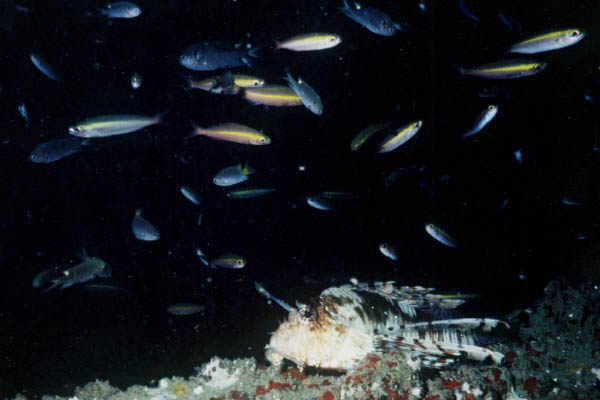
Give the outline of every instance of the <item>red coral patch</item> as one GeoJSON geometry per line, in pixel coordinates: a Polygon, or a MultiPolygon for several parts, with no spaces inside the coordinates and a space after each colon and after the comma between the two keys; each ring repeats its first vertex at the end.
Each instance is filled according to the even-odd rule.
{"type": "Polygon", "coordinates": [[[534,396],[537,391],[537,379],[534,377],[530,377],[525,380],[523,386],[524,390],[528,392],[531,397],[535,397],[534,396]]]}
{"type": "Polygon", "coordinates": [[[442,385],[447,389],[449,390],[453,390],[458,387],[461,386],[461,383],[453,379],[449,379],[447,380],[442,377],[441,380],[442,385]]]}
{"type": "Polygon", "coordinates": [[[306,376],[306,375],[298,369],[296,368],[291,368],[284,371],[283,371],[282,375],[287,378],[292,377],[299,381],[305,380],[306,376]]]}
{"type": "Polygon", "coordinates": [[[317,400],[335,400],[335,398],[333,394],[328,390],[326,390],[323,395],[317,398],[317,400]]]}

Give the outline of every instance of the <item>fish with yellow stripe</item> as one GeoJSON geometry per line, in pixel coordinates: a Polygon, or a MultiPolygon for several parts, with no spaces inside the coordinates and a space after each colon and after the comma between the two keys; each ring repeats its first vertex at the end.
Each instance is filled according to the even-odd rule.
{"type": "Polygon", "coordinates": [[[68,131],[71,135],[88,138],[93,137],[105,137],[129,133],[137,131],[149,126],[162,123],[163,112],[154,116],[130,115],[108,115],[91,118],[69,127],[68,131]]]}
{"type": "Polygon", "coordinates": [[[535,35],[512,45],[508,52],[510,53],[533,54],[555,50],[574,45],[580,41],[585,37],[585,33],[581,29],[571,28],[569,29],[557,30],[535,35]]]}
{"type": "Polygon", "coordinates": [[[254,104],[258,104],[272,106],[298,106],[303,105],[301,98],[292,89],[287,86],[277,85],[266,85],[261,87],[257,87],[245,88],[243,92],[243,97],[247,100],[254,104]]]}
{"type": "Polygon", "coordinates": [[[189,137],[202,136],[206,136],[218,140],[228,141],[242,144],[257,145],[266,145],[271,143],[271,139],[263,133],[253,128],[237,123],[229,122],[211,126],[206,128],[200,127],[193,123],[193,130],[189,137]]]}
{"type": "Polygon", "coordinates": [[[468,75],[490,79],[507,79],[531,76],[543,71],[548,65],[544,62],[540,62],[533,60],[506,60],[498,62],[490,63],[471,68],[465,68],[459,67],[459,71],[461,75],[468,75]]]}
{"type": "Polygon", "coordinates": [[[277,41],[275,43],[275,50],[284,49],[292,51],[311,51],[328,49],[336,46],[341,43],[342,40],[340,36],[336,34],[326,33],[309,33],[295,36],[281,42],[277,41]]]}
{"type": "Polygon", "coordinates": [[[384,153],[389,152],[399,147],[405,143],[415,135],[420,130],[423,125],[423,120],[418,120],[407,124],[397,129],[391,134],[386,137],[379,145],[378,153],[384,153]]]}

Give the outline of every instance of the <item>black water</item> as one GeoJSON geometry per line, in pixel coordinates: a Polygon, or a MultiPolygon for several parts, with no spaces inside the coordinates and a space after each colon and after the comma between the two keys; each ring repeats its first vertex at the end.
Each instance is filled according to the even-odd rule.
{"type": "Polygon", "coordinates": [[[502,317],[513,308],[530,306],[550,279],[563,275],[570,281],[597,280],[599,181],[599,104],[584,100],[586,94],[600,101],[599,34],[600,8],[592,1],[542,1],[464,2],[481,22],[470,20],[453,1],[429,1],[427,14],[418,9],[416,1],[369,1],[409,27],[394,37],[378,37],[337,12],[338,1],[138,1],[144,12],[138,19],[108,21],[85,15],[103,3],[88,1],[23,1],[10,31],[0,30],[2,69],[0,76],[2,188],[0,259],[0,397],[70,394],[75,386],[100,378],[122,388],[165,376],[186,375],[214,355],[232,358],[254,356],[263,362],[262,348],[285,313],[255,293],[254,280],[292,304],[353,276],[363,280],[391,280],[483,295],[464,311],[483,316],[502,317]],[[285,66],[311,84],[322,96],[326,112],[319,118],[302,107],[265,109],[238,98],[184,90],[177,55],[191,43],[205,40],[249,41],[262,47],[263,57],[250,73],[281,85],[285,66]],[[524,34],[569,27],[582,28],[588,36],[573,47],[531,57],[549,63],[540,75],[509,81],[492,81],[458,75],[457,68],[503,59],[507,46],[523,37],[500,22],[499,11],[523,28],[524,34]],[[47,165],[29,163],[27,156],[38,143],[67,136],[67,127],[88,117],[107,114],[154,114],[168,109],[167,124],[120,137],[98,140],[84,152],[47,165]],[[44,294],[30,285],[34,276],[46,267],[75,265],[82,248],[112,264],[113,276],[101,282],[121,286],[125,292],[89,293],[79,286],[44,294]],[[376,154],[377,137],[355,154],[348,149],[351,139],[367,124],[391,120],[397,125],[422,118],[425,126],[412,140],[390,154],[376,154]],[[200,138],[186,141],[191,119],[202,126],[234,120],[265,131],[274,141],[270,146],[252,147],[200,138]],[[257,170],[248,184],[278,188],[276,193],[257,199],[233,200],[211,182],[214,174],[225,166],[247,161],[257,170]],[[270,54],[271,39],[318,31],[340,33],[344,43],[323,52],[270,54]],[[196,246],[214,256],[231,251],[247,257],[247,268],[235,271],[206,269],[195,254],[196,246]],[[305,195],[342,188],[360,196],[327,212],[308,207],[305,195]],[[159,242],[139,242],[131,233],[130,222],[137,207],[162,232],[159,242]],[[499,116],[479,134],[463,141],[458,138],[488,104],[500,104],[499,116]],[[46,79],[28,59],[31,51],[38,52],[64,76],[63,84],[46,79]],[[425,233],[424,222],[435,221],[460,243],[456,249],[443,246],[425,233]],[[168,314],[165,308],[178,301],[205,305],[205,313],[181,318],[168,314]],[[205,200],[203,224],[196,223],[200,210],[179,193],[179,185],[194,186],[205,200]],[[425,171],[384,187],[386,174],[409,165],[425,166],[425,171]],[[379,253],[379,243],[388,241],[400,252],[396,264],[379,253]],[[16,107],[25,102],[32,120],[30,129],[26,129],[16,107]],[[128,82],[135,70],[145,78],[141,88],[133,91],[128,82]],[[484,100],[477,92],[491,88],[508,95],[484,100]],[[562,197],[583,202],[583,207],[561,204],[562,197]],[[512,152],[522,148],[523,164],[518,164],[512,152]],[[446,183],[431,182],[448,175],[446,183]],[[496,209],[508,197],[506,208],[496,209]]]}

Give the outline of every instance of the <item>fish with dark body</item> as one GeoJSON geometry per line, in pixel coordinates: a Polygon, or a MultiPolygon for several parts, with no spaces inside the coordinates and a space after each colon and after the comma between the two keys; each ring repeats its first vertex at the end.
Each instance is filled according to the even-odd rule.
{"type": "Polygon", "coordinates": [[[28,158],[32,163],[41,163],[45,164],[54,162],[71,155],[79,152],[90,143],[88,140],[83,140],[76,138],[72,138],[68,137],[68,138],[55,139],[47,142],[41,143],[33,149],[28,158]]]}
{"type": "Polygon", "coordinates": [[[60,277],[50,280],[53,284],[42,293],[45,293],[61,285],[60,289],[64,289],[75,284],[89,281],[95,278],[96,276],[106,278],[110,277],[112,273],[110,265],[100,258],[94,257],[88,257],[84,255],[84,261],[77,265],[69,269],[63,271],[60,277]]]}
{"type": "MultiPolygon", "coordinates": [[[[319,368],[346,371],[358,368],[368,355],[376,355],[394,351],[402,354],[408,363],[438,368],[446,366],[459,359],[480,361],[489,360],[499,365],[504,354],[476,345],[473,331],[477,329],[488,331],[499,325],[509,327],[504,321],[486,318],[470,318],[424,321],[420,314],[437,309],[452,309],[464,303],[460,296],[446,296],[432,293],[434,289],[417,286],[396,286],[393,281],[368,283],[354,282],[350,285],[329,288],[323,291],[319,297],[310,301],[309,305],[297,304],[296,308],[287,306],[289,312],[288,319],[281,324],[273,334],[267,347],[267,358],[277,366],[283,359],[289,359],[301,367],[310,366],[319,368]]],[[[272,298],[263,288],[261,295],[272,298]]]]}
{"type": "Polygon", "coordinates": [[[397,31],[402,31],[402,27],[397,23],[393,21],[389,16],[382,11],[374,7],[367,6],[363,6],[357,2],[353,2],[350,6],[346,0],[344,0],[344,5],[340,9],[341,12],[354,21],[358,23],[373,33],[383,36],[391,36],[395,35],[397,31]]]}
{"type": "Polygon", "coordinates": [[[108,3],[105,8],[99,8],[97,9],[100,13],[108,18],[117,18],[128,19],[138,17],[142,12],[141,8],[137,5],[131,2],[125,1],[121,1],[117,2],[108,3]]]}
{"type": "Polygon", "coordinates": [[[39,54],[35,53],[30,53],[30,60],[39,71],[49,78],[58,82],[62,82],[62,79],[59,73],[43,58],[39,54]]]}
{"type": "Polygon", "coordinates": [[[252,67],[252,63],[251,58],[257,57],[256,53],[257,49],[250,49],[239,44],[220,41],[207,41],[199,43],[193,44],[186,48],[179,57],[179,61],[182,66],[195,71],[209,71],[227,68],[234,68],[244,66],[252,67]]]}

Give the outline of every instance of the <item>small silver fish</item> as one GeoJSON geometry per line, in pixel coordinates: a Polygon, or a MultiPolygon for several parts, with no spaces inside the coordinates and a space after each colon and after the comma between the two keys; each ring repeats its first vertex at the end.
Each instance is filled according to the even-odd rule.
{"type": "Polygon", "coordinates": [[[170,314],[178,316],[183,316],[195,314],[204,311],[205,307],[206,306],[202,306],[190,303],[179,303],[171,305],[166,309],[170,314]]]}
{"type": "Polygon", "coordinates": [[[234,199],[246,199],[253,198],[265,195],[277,191],[273,188],[251,188],[249,189],[243,189],[231,191],[227,193],[227,197],[234,199]]]}
{"type": "Polygon", "coordinates": [[[84,256],[84,261],[74,267],[63,271],[60,277],[51,280],[52,285],[42,292],[45,293],[55,288],[60,285],[62,285],[60,289],[64,289],[74,284],[86,282],[93,279],[97,276],[102,277],[110,277],[112,273],[111,267],[102,259],[95,257],[91,257],[84,256]]]}
{"type": "Polygon", "coordinates": [[[68,128],[68,132],[72,135],[80,137],[105,137],[135,132],[149,126],[162,123],[163,112],[152,117],[137,115],[108,115],[91,118],[81,122],[68,128]]]}
{"type": "Polygon", "coordinates": [[[101,14],[106,16],[111,19],[115,18],[119,18],[128,19],[137,17],[142,14],[142,9],[137,5],[131,2],[125,1],[121,1],[117,2],[114,2],[107,4],[106,8],[99,8],[97,9],[101,14]]]}
{"type": "Polygon", "coordinates": [[[352,7],[344,0],[344,6],[340,8],[340,11],[344,13],[349,18],[358,23],[373,33],[383,36],[391,36],[395,35],[397,31],[402,31],[401,25],[393,21],[392,21],[390,17],[382,11],[373,7],[364,7],[356,1],[352,7]]]}
{"type": "Polygon", "coordinates": [[[42,58],[39,54],[35,53],[30,53],[30,60],[39,71],[49,78],[58,82],[62,82],[62,79],[55,69],[42,58]]]}
{"type": "Polygon", "coordinates": [[[143,80],[142,76],[137,72],[135,72],[132,76],[130,82],[131,86],[133,89],[137,89],[141,87],[143,80]]]}
{"type": "Polygon", "coordinates": [[[312,112],[317,115],[323,115],[323,104],[321,99],[317,92],[309,85],[299,77],[297,79],[293,78],[291,74],[287,70],[284,78],[288,84],[288,85],[298,96],[306,108],[312,112]]]}
{"type": "Polygon", "coordinates": [[[87,140],[83,140],[76,138],[63,138],[59,139],[56,139],[46,142],[40,144],[33,149],[28,158],[30,162],[46,164],[54,162],[83,150],[90,142],[87,140]]]}
{"type": "Polygon", "coordinates": [[[188,186],[180,186],[180,191],[184,197],[193,203],[197,205],[202,205],[202,199],[195,190],[188,186]]]}
{"type": "Polygon", "coordinates": [[[240,67],[245,65],[251,67],[252,63],[251,59],[257,56],[257,49],[244,48],[241,44],[219,41],[206,41],[201,43],[193,44],[186,48],[179,57],[179,61],[182,66],[195,71],[210,71],[219,69],[240,67]]]}
{"type": "Polygon", "coordinates": [[[425,224],[425,229],[428,234],[436,240],[441,243],[449,247],[455,248],[457,245],[456,241],[447,233],[441,228],[435,224],[430,222],[425,224]]]}
{"type": "Polygon", "coordinates": [[[214,176],[213,181],[214,184],[222,187],[231,186],[248,180],[249,175],[256,171],[246,163],[245,165],[241,164],[226,167],[221,170],[214,176]]]}
{"type": "Polygon", "coordinates": [[[18,105],[18,110],[25,122],[25,127],[28,128],[30,127],[30,120],[27,109],[26,105],[23,103],[22,103],[18,105]]]}
{"type": "Polygon", "coordinates": [[[506,60],[498,62],[490,63],[471,68],[459,68],[460,75],[468,75],[490,79],[511,79],[531,76],[539,73],[545,70],[547,66],[547,63],[533,60],[520,60],[506,60]]]}
{"type": "Polygon", "coordinates": [[[572,28],[573,29],[567,29],[552,31],[536,35],[528,38],[515,44],[509,49],[509,53],[534,54],[555,50],[574,45],[580,41],[585,37],[585,33],[581,30],[572,28]]]}
{"type": "Polygon", "coordinates": [[[513,154],[514,154],[515,158],[519,164],[522,164],[523,162],[523,153],[521,148],[515,150],[513,154]]]}
{"type": "Polygon", "coordinates": [[[394,150],[402,145],[412,138],[422,128],[423,124],[423,120],[418,120],[413,122],[406,124],[395,130],[382,141],[380,142],[378,150],[379,153],[385,153],[390,152],[394,150]]]}
{"type": "Polygon", "coordinates": [[[131,223],[132,232],[137,239],[144,241],[157,241],[160,237],[160,232],[148,221],[144,218],[142,216],[141,210],[137,209],[131,223]]]}
{"type": "Polygon", "coordinates": [[[308,205],[314,208],[325,211],[333,210],[333,206],[330,201],[319,196],[306,196],[306,201],[308,205]]]}
{"type": "Polygon", "coordinates": [[[382,243],[379,245],[379,249],[382,254],[392,260],[397,261],[399,257],[397,252],[396,249],[389,244],[387,243],[382,243]]]}
{"type": "Polygon", "coordinates": [[[212,268],[218,268],[239,269],[243,268],[247,265],[247,260],[243,257],[236,254],[228,253],[221,256],[211,260],[209,263],[212,268]]]}
{"type": "Polygon", "coordinates": [[[495,104],[492,105],[490,105],[483,111],[481,113],[476,120],[471,129],[461,136],[463,139],[467,137],[475,134],[479,132],[498,114],[499,106],[495,104]]]}

